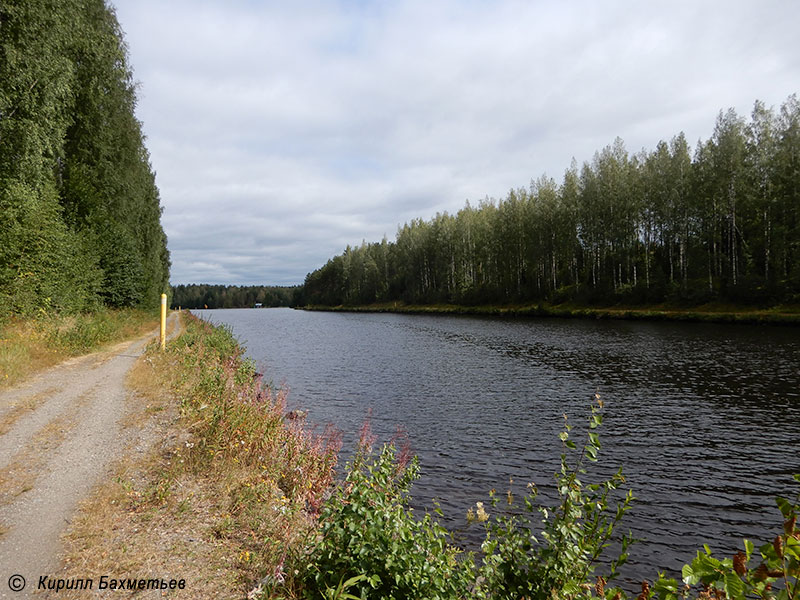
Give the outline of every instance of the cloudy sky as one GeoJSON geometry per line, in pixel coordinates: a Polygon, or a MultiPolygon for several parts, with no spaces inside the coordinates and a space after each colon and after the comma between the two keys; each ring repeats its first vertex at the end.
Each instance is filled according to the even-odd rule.
{"type": "Polygon", "coordinates": [[[173,283],[295,284],[347,246],[394,237],[398,226],[416,217],[428,219],[440,211],[457,212],[468,199],[499,198],[545,173],[560,180],[573,157],[581,164],[619,135],[632,153],[684,131],[691,145],[710,136],[719,110],[731,107],[747,117],[756,99],[777,107],[791,94],[800,92],[800,52],[797,40],[800,6],[797,0],[654,1],[380,0],[112,0],[129,46],[131,65],[140,84],[138,115],[143,122],[164,208],[163,224],[170,241],[173,283]]]}

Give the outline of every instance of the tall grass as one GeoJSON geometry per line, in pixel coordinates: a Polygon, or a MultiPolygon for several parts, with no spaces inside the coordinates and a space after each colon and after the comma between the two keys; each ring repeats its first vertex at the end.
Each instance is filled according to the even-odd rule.
{"type": "Polygon", "coordinates": [[[7,387],[25,379],[40,370],[58,363],[65,359],[99,349],[109,344],[139,336],[158,327],[158,316],[156,312],[137,309],[108,310],[104,309],[92,313],[71,315],[50,314],[44,313],[35,318],[11,318],[0,323],[0,387],[7,387]]]}
{"type": "Polygon", "coordinates": [[[187,435],[179,449],[180,461],[173,461],[168,481],[202,480],[206,494],[213,495],[224,516],[213,525],[216,535],[234,545],[245,581],[283,581],[286,555],[312,528],[324,500],[331,488],[340,444],[340,435],[331,429],[316,432],[305,423],[303,416],[286,410],[286,391],[266,386],[251,360],[246,358],[228,327],[212,325],[188,314],[184,333],[164,353],[152,352],[149,356],[155,375],[162,378],[179,401],[187,435]]]}

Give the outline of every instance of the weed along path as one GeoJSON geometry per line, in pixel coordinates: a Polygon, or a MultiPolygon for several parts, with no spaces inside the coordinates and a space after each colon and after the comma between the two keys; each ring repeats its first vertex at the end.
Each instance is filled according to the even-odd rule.
{"type": "MultiPolygon", "coordinates": [[[[24,598],[33,595],[42,577],[55,574],[59,565],[60,536],[70,522],[79,501],[110,473],[111,464],[135,437],[136,431],[123,425],[130,393],[125,386],[126,375],[153,335],[125,342],[104,351],[69,360],[11,389],[0,392],[0,598],[24,598]]],[[[177,332],[178,317],[176,313],[170,316],[168,325],[173,334],[177,332]]]]}

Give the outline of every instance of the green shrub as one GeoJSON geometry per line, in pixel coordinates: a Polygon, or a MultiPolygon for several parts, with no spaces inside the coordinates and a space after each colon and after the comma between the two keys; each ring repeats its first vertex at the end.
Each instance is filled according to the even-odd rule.
{"type": "Polygon", "coordinates": [[[394,446],[386,444],[378,455],[374,456],[363,448],[346,468],[347,478],[334,492],[321,511],[318,536],[311,549],[311,561],[303,575],[307,598],[408,599],[412,598],[443,599],[463,597],[474,579],[472,559],[448,543],[449,533],[428,514],[418,520],[410,506],[408,492],[413,480],[418,477],[418,464],[415,457],[406,465],[397,460],[394,446]]]}
{"type": "MultiPolygon", "coordinates": [[[[662,573],[654,584],[652,591],[644,589],[648,598],[655,597],[661,600],[676,600],[680,598],[696,598],[700,599],[723,598],[734,600],[744,600],[748,598],[759,598],[781,600],[791,600],[800,598],[800,588],[797,581],[800,576],[800,531],[797,527],[797,519],[800,514],[800,492],[794,501],[779,497],[775,499],[784,519],[783,532],[772,541],[761,546],[758,553],[760,560],[756,558],[755,547],[752,541],[744,539],[744,552],[739,552],[731,558],[720,559],[714,558],[708,545],[704,545],[703,550],[698,552],[696,558],[682,569],[683,587],[675,579],[665,578],[662,573]]],[[[800,482],[800,475],[794,475],[795,481],[800,482]]]]}
{"type": "MultiPolygon", "coordinates": [[[[487,535],[482,547],[484,555],[477,595],[481,598],[522,598],[535,599],[592,597],[595,588],[586,584],[592,580],[597,561],[610,543],[615,529],[633,500],[632,492],[628,491],[621,503],[611,506],[610,495],[625,481],[620,470],[610,479],[594,484],[585,484],[582,480],[586,473],[585,462],[596,462],[600,446],[596,429],[602,424],[601,405],[598,395],[598,404],[592,407],[586,443],[580,449],[570,437],[571,426],[567,423],[559,436],[565,449],[561,456],[561,466],[556,478],[559,501],[555,507],[537,506],[538,494],[535,484],[529,484],[520,514],[511,513],[486,522],[487,535]],[[542,519],[533,519],[530,515],[539,513],[542,519]],[[568,460],[575,454],[573,465],[568,460]]],[[[623,536],[620,556],[611,563],[611,571],[606,577],[597,577],[595,587],[610,597],[621,591],[616,588],[606,588],[606,583],[614,578],[616,571],[627,559],[627,549],[632,540],[631,536],[623,536]]],[[[514,501],[510,490],[507,497],[510,508],[514,509],[514,501]]],[[[498,498],[492,494],[492,505],[498,508],[498,498]]]]}
{"type": "MultiPolygon", "coordinates": [[[[530,483],[519,507],[509,489],[506,509],[497,494],[491,493],[491,516],[481,502],[467,513],[468,521],[484,522],[486,533],[479,567],[472,554],[465,554],[447,542],[451,534],[428,514],[418,520],[409,506],[409,489],[419,470],[416,458],[407,464],[391,445],[386,445],[378,455],[373,455],[363,442],[353,462],[346,467],[347,476],[323,505],[317,535],[298,562],[298,582],[288,582],[309,599],[496,599],[621,600],[629,597],[622,589],[609,585],[627,559],[632,539],[629,533],[618,540],[615,531],[634,500],[631,490],[613,498],[625,480],[620,470],[609,479],[587,485],[587,465],[597,460],[600,444],[597,430],[602,421],[600,396],[591,409],[585,443],[580,447],[570,436],[572,428],[566,421],[560,436],[563,446],[560,470],[555,476],[558,499],[553,506],[541,506],[536,486],[530,483]],[[619,555],[609,563],[609,572],[601,576],[595,572],[602,556],[613,540],[621,541],[619,555]]],[[[784,519],[783,534],[761,547],[757,555],[753,542],[744,541],[744,552],[722,560],[712,557],[708,545],[682,570],[682,583],[659,574],[654,583],[644,582],[637,600],[722,599],[743,600],[750,598],[797,600],[800,568],[800,531],[797,527],[800,494],[795,501],[776,499],[784,519]]]]}

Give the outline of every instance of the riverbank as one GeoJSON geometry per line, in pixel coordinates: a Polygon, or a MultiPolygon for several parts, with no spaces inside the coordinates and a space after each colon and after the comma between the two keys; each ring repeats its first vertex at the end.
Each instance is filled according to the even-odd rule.
{"type": "Polygon", "coordinates": [[[310,431],[302,414],[286,412],[285,391],[267,387],[227,327],[212,325],[183,312],[183,331],[162,353],[154,342],[131,370],[126,383],[131,392],[124,421],[135,443],[118,459],[106,483],[97,488],[74,518],[65,538],[66,552],[62,570],[52,575],[54,581],[94,580],[95,590],[51,592],[50,597],[84,599],[104,596],[97,586],[103,576],[176,582],[168,597],[197,599],[266,598],[264,591],[290,575],[283,571],[289,555],[300,550],[316,522],[316,514],[332,482],[339,437],[310,431]]]}
{"type": "Polygon", "coordinates": [[[324,306],[314,305],[299,307],[305,310],[343,312],[391,312],[395,313],[492,316],[513,318],[524,317],[606,319],[755,324],[800,325],[800,305],[782,305],[766,309],[718,304],[709,304],[688,308],[661,305],[641,307],[633,306],[589,307],[570,304],[552,305],[546,303],[499,305],[479,305],[475,306],[444,304],[416,305],[394,302],[355,306],[324,306]]]}
{"type": "MultiPolygon", "coordinates": [[[[112,576],[181,584],[167,593],[174,598],[322,599],[356,597],[365,598],[500,598],[536,597],[532,590],[561,591],[560,598],[615,597],[606,580],[592,578],[589,559],[605,542],[606,526],[573,512],[550,507],[548,531],[568,531],[582,542],[579,554],[567,552],[554,535],[550,544],[522,551],[529,537],[528,523],[501,526],[505,505],[514,503],[512,491],[466,508],[466,518],[491,533],[481,562],[451,546],[451,532],[408,508],[407,492],[416,474],[416,463],[402,452],[369,453],[370,434],[363,429],[356,460],[345,470],[345,485],[333,486],[337,436],[320,436],[306,428],[302,411],[286,412],[284,392],[266,387],[226,326],[215,327],[186,315],[186,332],[161,353],[155,343],[133,369],[128,384],[134,392],[126,420],[137,433],[137,442],[72,522],[64,571],[54,574],[56,581],[93,580],[112,576]]],[[[615,518],[618,495],[595,497],[595,487],[582,488],[576,479],[585,456],[594,457],[599,447],[595,431],[601,417],[593,408],[587,438],[566,428],[559,436],[571,460],[558,485],[569,492],[560,505],[598,507],[597,519],[615,518]]],[[[658,598],[677,598],[666,593],[679,588],[676,581],[660,580],[654,584],[658,598]]],[[[740,568],[747,581],[756,580],[758,561],[740,568]]],[[[724,586],[735,580],[731,566],[707,575],[725,577],[724,586]]],[[[102,592],[76,594],[62,590],[58,598],[101,597],[102,592]]],[[[596,489],[611,490],[623,482],[614,480],[596,489]]],[[[524,500],[535,501],[535,486],[524,500]]],[[[794,521],[785,534],[795,536],[794,521]]],[[[786,549],[795,542],[786,537],[786,549]]]]}

